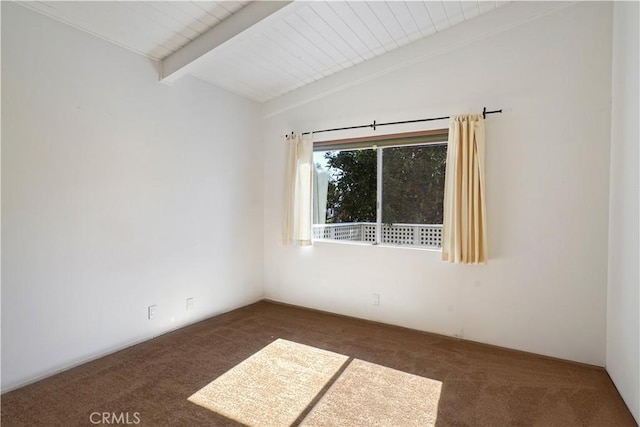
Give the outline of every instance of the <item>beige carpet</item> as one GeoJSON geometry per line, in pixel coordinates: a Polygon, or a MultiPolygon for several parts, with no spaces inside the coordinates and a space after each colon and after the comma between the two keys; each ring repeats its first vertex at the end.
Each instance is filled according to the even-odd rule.
{"type": "MultiPolygon", "coordinates": [[[[638,425],[603,368],[597,368],[386,325],[266,302],[261,302],[198,323],[77,367],[1,396],[1,426],[17,427],[90,426],[89,417],[94,412],[128,413],[140,412],[140,427],[210,426],[223,427],[243,427],[239,422],[186,400],[192,394],[280,337],[423,377],[443,381],[437,412],[437,427],[484,426],[634,427],[638,425]]],[[[294,422],[302,421],[332,386],[328,384],[294,422]]],[[[344,373],[348,365],[344,364],[332,379],[344,373]]],[[[399,401],[410,398],[407,392],[399,401]]]]}
{"type": "Polygon", "coordinates": [[[222,375],[188,398],[192,402],[249,426],[288,426],[293,423],[347,360],[347,356],[284,340],[278,339],[222,375]]]}
{"type": "Polygon", "coordinates": [[[302,426],[348,426],[352,427],[363,426],[435,426],[442,382],[403,372],[360,360],[354,359],[303,421],[302,426]]]}

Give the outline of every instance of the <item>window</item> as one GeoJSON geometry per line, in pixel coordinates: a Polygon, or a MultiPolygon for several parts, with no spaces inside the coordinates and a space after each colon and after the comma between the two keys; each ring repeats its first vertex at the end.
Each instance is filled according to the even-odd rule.
{"type": "Polygon", "coordinates": [[[419,247],[441,247],[444,186],[447,149],[447,130],[439,130],[368,138],[320,142],[314,143],[314,182],[313,233],[314,239],[339,241],[366,242],[373,244],[396,245],[419,247]]]}

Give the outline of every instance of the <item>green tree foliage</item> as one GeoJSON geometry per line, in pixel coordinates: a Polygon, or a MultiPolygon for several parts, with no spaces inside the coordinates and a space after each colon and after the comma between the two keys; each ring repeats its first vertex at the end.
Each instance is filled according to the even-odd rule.
{"type": "Polygon", "coordinates": [[[344,151],[332,151],[325,154],[328,166],[332,171],[328,189],[327,204],[328,212],[334,214],[326,220],[333,223],[354,222],[376,222],[376,176],[377,162],[375,150],[370,149],[366,150],[344,151]]]}
{"type": "Polygon", "coordinates": [[[383,152],[383,201],[382,222],[387,223],[436,224],[442,224],[446,152],[446,145],[427,145],[425,146],[412,146],[385,148],[383,152]]]}
{"type": "MultiPolygon", "coordinates": [[[[446,145],[425,145],[419,146],[392,147],[383,149],[383,188],[382,221],[386,223],[441,224],[443,216],[444,183],[446,159],[446,145]]],[[[327,222],[333,223],[354,222],[376,222],[376,186],[377,155],[375,149],[364,150],[326,152],[325,158],[331,171],[328,189],[327,203],[328,215],[327,222]]]]}

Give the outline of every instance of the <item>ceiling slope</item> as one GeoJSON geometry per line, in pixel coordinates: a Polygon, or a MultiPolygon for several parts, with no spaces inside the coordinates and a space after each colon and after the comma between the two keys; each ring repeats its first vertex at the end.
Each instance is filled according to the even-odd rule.
{"type": "Polygon", "coordinates": [[[259,2],[237,1],[86,1],[17,2],[17,3],[161,62],[159,79],[170,82],[188,73],[257,102],[265,102],[420,40],[431,37],[461,23],[495,11],[510,1],[275,1],[259,2]]]}

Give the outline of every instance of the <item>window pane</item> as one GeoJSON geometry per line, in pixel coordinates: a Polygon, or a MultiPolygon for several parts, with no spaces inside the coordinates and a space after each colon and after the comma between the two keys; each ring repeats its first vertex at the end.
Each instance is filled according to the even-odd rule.
{"type": "Polygon", "coordinates": [[[423,144],[353,150],[315,151],[314,156],[315,169],[314,180],[314,239],[322,239],[420,247],[441,247],[445,168],[446,164],[446,144],[423,144]],[[376,197],[378,174],[382,185],[381,224],[377,224],[376,197]],[[378,155],[382,156],[382,171],[377,171],[378,155]]]}
{"type": "Polygon", "coordinates": [[[314,217],[314,223],[337,223],[376,222],[376,179],[377,167],[376,152],[372,149],[362,149],[364,150],[314,152],[314,162],[316,166],[317,185],[315,185],[317,195],[314,199],[314,213],[318,212],[314,217]],[[323,206],[323,195],[326,191],[326,205],[323,206]]]}
{"type": "Polygon", "coordinates": [[[386,224],[398,223],[409,224],[442,224],[443,212],[444,183],[447,145],[423,145],[421,146],[410,146],[385,148],[383,152],[382,189],[382,222],[386,224]]]}

